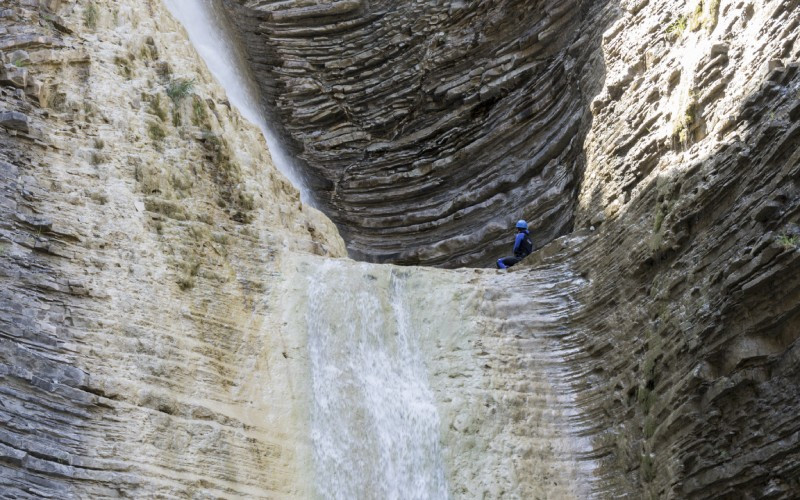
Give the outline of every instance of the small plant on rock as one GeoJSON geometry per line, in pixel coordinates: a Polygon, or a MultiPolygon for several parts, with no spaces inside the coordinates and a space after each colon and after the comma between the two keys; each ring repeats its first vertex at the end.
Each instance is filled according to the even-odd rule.
{"type": "Polygon", "coordinates": [[[154,122],[150,122],[147,129],[148,135],[154,142],[159,143],[166,137],[166,133],[162,127],[158,123],[154,122]]]}
{"type": "Polygon", "coordinates": [[[166,110],[162,107],[160,94],[156,94],[150,99],[149,112],[158,117],[162,122],[166,121],[167,115],[166,110]]]}
{"type": "Polygon", "coordinates": [[[198,127],[206,129],[210,128],[208,121],[208,115],[205,104],[202,99],[195,95],[193,99],[192,106],[192,124],[198,127]]]}
{"type": "Polygon", "coordinates": [[[114,58],[114,62],[119,68],[122,75],[127,79],[131,79],[133,72],[131,66],[130,60],[119,56],[114,58]]]}
{"type": "Polygon", "coordinates": [[[692,127],[694,126],[697,120],[697,101],[693,92],[689,92],[689,100],[683,112],[673,124],[673,138],[679,141],[684,147],[688,146],[691,138],[692,127]]]}
{"type": "Polygon", "coordinates": [[[797,249],[800,245],[800,236],[796,235],[781,234],[777,239],[777,242],[787,250],[792,250],[797,249]]]}
{"type": "Polygon", "coordinates": [[[686,29],[688,24],[688,20],[685,15],[681,15],[672,23],[666,28],[666,32],[669,37],[675,39],[680,38],[686,29]]]}
{"type": "Polygon", "coordinates": [[[185,98],[190,95],[194,87],[195,83],[194,79],[176,79],[171,81],[167,86],[167,94],[174,103],[177,104],[185,98]]]}

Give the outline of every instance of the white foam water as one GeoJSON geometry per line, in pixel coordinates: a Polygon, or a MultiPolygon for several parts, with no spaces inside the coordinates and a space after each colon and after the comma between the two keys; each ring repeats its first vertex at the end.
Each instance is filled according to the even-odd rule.
{"type": "Polygon", "coordinates": [[[226,16],[217,0],[163,0],[168,9],[186,30],[193,45],[206,64],[209,70],[225,90],[232,105],[236,107],[243,117],[260,128],[264,136],[275,165],[301,193],[302,200],[306,203],[311,203],[310,194],[292,159],[281,146],[265,117],[265,113],[260,104],[258,87],[252,74],[249,70],[244,57],[229,34],[231,32],[226,16]]]}
{"type": "Polygon", "coordinates": [[[402,277],[395,268],[326,261],[309,277],[309,298],[307,318],[313,394],[312,435],[317,493],[321,499],[443,499],[448,497],[439,434],[440,421],[419,346],[419,332],[412,330],[402,277]]]}

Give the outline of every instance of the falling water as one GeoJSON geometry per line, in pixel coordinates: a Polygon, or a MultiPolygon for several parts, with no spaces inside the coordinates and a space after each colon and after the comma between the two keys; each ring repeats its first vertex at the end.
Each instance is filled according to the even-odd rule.
{"type": "Polygon", "coordinates": [[[310,293],[307,316],[313,391],[312,436],[316,474],[317,493],[321,498],[342,499],[445,499],[448,495],[440,444],[439,428],[440,420],[419,349],[420,333],[411,328],[402,275],[394,268],[347,264],[337,261],[326,261],[309,278],[310,293]]]}
{"type": "Polygon", "coordinates": [[[261,129],[276,167],[300,190],[303,201],[307,203],[311,202],[308,190],[292,160],[282,148],[268,124],[258,98],[258,88],[241,52],[231,38],[226,17],[217,0],[164,0],[165,5],[186,30],[193,45],[211,72],[224,88],[230,101],[246,119],[261,129]]]}

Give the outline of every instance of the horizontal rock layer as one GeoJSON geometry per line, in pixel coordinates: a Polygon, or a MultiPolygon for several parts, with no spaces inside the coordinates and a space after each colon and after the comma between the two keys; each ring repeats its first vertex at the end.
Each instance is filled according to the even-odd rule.
{"type": "Polygon", "coordinates": [[[518,218],[527,218],[535,229],[534,238],[537,247],[571,229],[577,184],[582,171],[581,146],[588,121],[588,101],[604,78],[597,49],[605,18],[604,2],[576,1],[480,1],[408,2],[402,1],[274,2],[224,0],[263,92],[264,105],[307,178],[319,205],[339,227],[352,257],[369,261],[445,266],[484,266],[508,251],[509,229],[518,218]]]}
{"type": "Polygon", "coordinates": [[[157,2],[71,3],[0,1],[0,46],[5,60],[17,61],[26,74],[26,86],[0,85],[0,314],[0,494],[3,498],[220,497],[260,498],[310,494],[300,466],[309,449],[303,421],[291,412],[307,392],[291,389],[303,365],[289,365],[281,354],[293,347],[276,335],[279,279],[281,257],[287,250],[341,256],[345,248],[330,220],[300,203],[298,192],[273,168],[261,132],[241,119],[205,69],[178,25],[157,2]],[[173,101],[166,92],[178,78],[195,79],[191,94],[173,101]]]}
{"type": "MultiPolygon", "coordinates": [[[[400,295],[417,313],[409,320],[420,333],[419,347],[439,414],[446,478],[453,497],[485,497],[794,498],[800,495],[798,357],[800,222],[800,54],[798,1],[692,3],[646,0],[604,4],[582,13],[606,29],[595,56],[556,52],[548,63],[562,61],[563,75],[592,98],[581,102],[593,116],[583,146],[569,145],[563,158],[587,162],[582,184],[553,191],[575,190],[575,233],[549,244],[512,272],[423,270],[337,261],[347,279],[359,282],[392,309],[400,295]]],[[[24,0],[0,2],[0,117],[0,486],[4,495],[25,498],[196,496],[308,498],[314,495],[311,383],[306,301],[328,260],[306,254],[342,256],[345,249],[330,221],[300,203],[298,195],[272,168],[259,131],[243,122],[208,75],[180,29],[159,4],[129,0],[108,4],[24,0]],[[195,77],[195,89],[182,100],[169,98],[171,83],[195,77]]],[[[333,16],[345,31],[372,6],[344,0],[337,2],[260,2],[256,7],[270,31],[280,23],[328,29],[333,16]]],[[[349,293],[327,293],[334,312],[339,298],[353,307],[349,293]]],[[[512,91],[491,105],[489,115],[502,110],[512,91]]],[[[473,22],[500,14],[487,8],[473,22]]]]}
{"type": "Polygon", "coordinates": [[[575,296],[584,307],[571,316],[566,347],[573,349],[566,363],[582,375],[574,381],[579,405],[595,428],[594,449],[601,462],[599,492],[610,498],[632,493],[635,498],[796,498],[800,493],[800,402],[798,361],[800,354],[800,117],[800,10],[798,2],[676,2],[651,0],[623,2],[618,21],[602,37],[607,76],[603,92],[592,102],[593,124],[586,143],[587,165],[576,220],[579,235],[543,251],[558,263],[565,259],[590,282],[575,296]]]}

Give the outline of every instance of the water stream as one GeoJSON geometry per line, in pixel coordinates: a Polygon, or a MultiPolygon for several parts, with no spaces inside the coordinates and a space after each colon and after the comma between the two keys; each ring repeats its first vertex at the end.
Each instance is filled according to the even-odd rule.
{"type": "Polygon", "coordinates": [[[312,203],[310,193],[292,159],[283,148],[267,122],[264,111],[259,103],[259,93],[255,80],[246,63],[244,56],[228,34],[230,30],[227,19],[217,0],[162,0],[172,14],[185,28],[193,45],[206,64],[210,71],[226,91],[229,100],[239,111],[243,117],[260,128],[264,136],[274,163],[280,172],[287,177],[301,193],[302,200],[306,203],[312,203]]]}
{"type": "Polygon", "coordinates": [[[310,294],[307,315],[313,393],[312,436],[317,492],[321,498],[340,499],[443,499],[448,497],[438,429],[440,420],[420,350],[420,332],[412,329],[402,275],[394,268],[347,264],[340,261],[326,261],[308,278],[310,294]]]}

